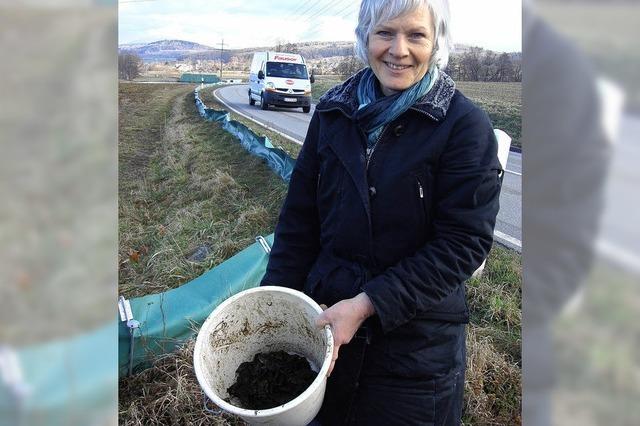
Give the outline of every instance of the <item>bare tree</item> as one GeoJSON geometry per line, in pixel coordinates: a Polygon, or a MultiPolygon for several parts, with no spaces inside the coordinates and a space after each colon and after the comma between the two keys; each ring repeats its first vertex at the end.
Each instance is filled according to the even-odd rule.
{"type": "Polygon", "coordinates": [[[508,53],[503,53],[497,58],[496,71],[496,81],[514,81],[514,68],[513,63],[508,53]]]}
{"type": "Polygon", "coordinates": [[[513,71],[514,80],[512,81],[521,82],[522,80],[522,60],[520,59],[514,62],[514,73],[513,71]]]}
{"type": "Polygon", "coordinates": [[[496,74],[497,68],[496,64],[497,60],[497,55],[490,51],[485,51],[481,61],[481,64],[478,75],[478,80],[483,81],[496,81],[496,74]]]}
{"type": "Polygon", "coordinates": [[[285,41],[281,39],[277,39],[276,44],[273,49],[277,52],[290,53],[300,53],[298,46],[294,43],[286,42],[285,41]]]}
{"type": "Polygon", "coordinates": [[[450,55],[446,69],[447,74],[449,74],[452,79],[457,80],[462,79],[461,70],[460,55],[450,55]]]}
{"type": "Polygon", "coordinates": [[[137,54],[130,52],[119,53],[118,62],[119,78],[127,80],[132,80],[141,74],[140,72],[142,64],[142,60],[137,54]]]}
{"type": "Polygon", "coordinates": [[[462,74],[465,80],[474,81],[478,81],[480,72],[481,64],[481,55],[482,49],[477,47],[471,47],[468,51],[463,54],[460,61],[462,74]]]}
{"type": "Polygon", "coordinates": [[[365,65],[354,55],[352,54],[343,58],[337,65],[335,70],[342,78],[346,79],[361,69],[365,65]]]}

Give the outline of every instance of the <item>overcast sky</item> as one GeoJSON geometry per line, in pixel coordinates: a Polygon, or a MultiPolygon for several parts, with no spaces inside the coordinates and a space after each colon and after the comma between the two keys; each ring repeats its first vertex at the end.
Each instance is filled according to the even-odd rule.
{"type": "MultiPolygon", "coordinates": [[[[224,39],[225,48],[230,49],[273,45],[278,40],[288,42],[317,41],[353,41],[359,2],[350,0],[208,0],[119,0],[119,44],[156,41],[166,39],[181,39],[215,47],[224,39]]],[[[521,2],[517,0],[450,0],[454,42],[478,46],[497,51],[521,51],[521,2]]]]}

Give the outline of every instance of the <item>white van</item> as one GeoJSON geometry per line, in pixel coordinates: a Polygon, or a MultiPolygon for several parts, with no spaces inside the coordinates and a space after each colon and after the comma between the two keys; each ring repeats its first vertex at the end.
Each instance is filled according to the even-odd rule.
{"type": "Polygon", "coordinates": [[[303,112],[308,113],[311,107],[311,85],[314,81],[314,76],[309,74],[303,57],[298,54],[275,52],[255,52],[253,58],[249,78],[249,105],[255,105],[255,101],[259,101],[263,110],[267,110],[269,105],[292,108],[302,107],[303,112]]]}

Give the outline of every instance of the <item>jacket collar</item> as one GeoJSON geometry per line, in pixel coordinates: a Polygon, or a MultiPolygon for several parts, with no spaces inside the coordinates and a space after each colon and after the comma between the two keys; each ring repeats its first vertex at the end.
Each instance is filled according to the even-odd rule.
{"type": "MultiPolygon", "coordinates": [[[[455,92],[455,83],[445,72],[440,71],[437,80],[429,92],[421,98],[410,108],[426,114],[437,121],[441,121],[445,117],[451,101],[455,92]]],[[[341,84],[334,87],[325,93],[320,99],[316,109],[319,111],[326,111],[337,108],[341,110],[347,117],[352,117],[358,108],[357,95],[357,88],[365,69],[362,69],[354,75],[341,84]]]]}

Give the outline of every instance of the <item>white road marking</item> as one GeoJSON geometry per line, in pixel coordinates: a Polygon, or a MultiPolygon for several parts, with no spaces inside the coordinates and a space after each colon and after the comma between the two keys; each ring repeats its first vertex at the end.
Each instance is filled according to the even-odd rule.
{"type": "Polygon", "coordinates": [[[494,230],[494,234],[495,236],[512,244],[518,248],[518,249],[522,249],[522,241],[516,238],[497,230],[494,230]]]}
{"type": "Polygon", "coordinates": [[[304,141],[300,141],[280,131],[260,122],[257,120],[247,115],[232,107],[227,103],[220,98],[216,93],[218,89],[213,91],[214,97],[220,102],[235,113],[245,118],[250,120],[259,125],[269,130],[274,132],[287,139],[297,144],[302,145],[304,141]]]}

